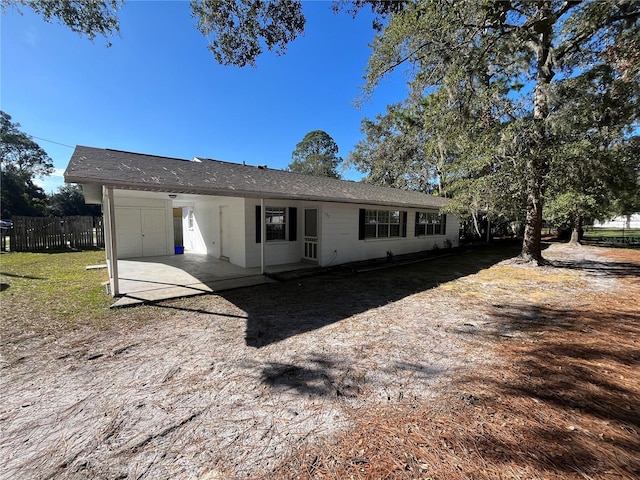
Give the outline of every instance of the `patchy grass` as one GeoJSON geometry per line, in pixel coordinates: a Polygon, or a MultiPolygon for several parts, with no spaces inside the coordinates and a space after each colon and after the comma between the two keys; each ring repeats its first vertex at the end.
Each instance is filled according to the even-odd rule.
{"type": "Polygon", "coordinates": [[[3,320],[1,329],[5,334],[10,332],[14,335],[21,333],[53,334],[57,336],[67,330],[86,325],[99,329],[111,326],[126,319],[144,320],[149,309],[141,308],[133,315],[129,312],[113,312],[108,309],[113,302],[113,298],[107,295],[104,284],[108,279],[107,269],[86,270],[86,266],[105,263],[104,251],[100,250],[85,251],[52,253],[3,253],[0,257],[0,282],[2,286],[0,297],[3,320]]]}
{"type": "Polygon", "coordinates": [[[468,298],[477,301],[487,302],[502,296],[508,296],[513,300],[541,302],[550,300],[566,293],[569,289],[577,289],[584,286],[585,282],[578,272],[560,270],[551,267],[535,268],[528,268],[524,266],[512,266],[508,260],[488,269],[482,270],[476,274],[460,278],[441,286],[444,291],[449,292],[463,298],[468,298]]]}
{"type": "Polygon", "coordinates": [[[640,229],[631,229],[609,228],[592,228],[584,232],[584,238],[588,240],[596,240],[601,238],[628,237],[640,237],[640,229]]]}

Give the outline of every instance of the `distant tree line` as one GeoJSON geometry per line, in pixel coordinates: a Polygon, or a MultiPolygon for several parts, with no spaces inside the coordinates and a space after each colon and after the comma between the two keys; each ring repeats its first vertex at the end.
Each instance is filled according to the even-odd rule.
{"type": "Polygon", "coordinates": [[[0,204],[2,219],[9,219],[13,216],[58,216],[91,215],[96,216],[101,214],[100,206],[85,204],[81,188],[77,185],[65,185],[59,188],[56,193],[49,195],[35,183],[35,178],[51,174],[54,168],[52,160],[45,151],[28,135],[20,130],[20,124],[12,122],[12,117],[4,111],[0,111],[0,204]]]}

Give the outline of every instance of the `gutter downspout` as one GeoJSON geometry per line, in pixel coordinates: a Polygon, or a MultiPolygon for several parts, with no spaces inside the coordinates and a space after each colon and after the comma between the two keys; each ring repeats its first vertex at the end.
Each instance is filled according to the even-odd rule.
{"type": "Polygon", "coordinates": [[[109,186],[104,186],[103,189],[106,190],[107,207],[106,212],[107,220],[106,225],[108,229],[109,243],[108,242],[109,248],[108,262],[110,277],[111,295],[115,297],[120,295],[119,289],[117,249],[115,216],[114,205],[113,187],[109,186]]]}
{"type": "Polygon", "coordinates": [[[261,274],[265,274],[265,247],[266,229],[266,221],[265,223],[266,215],[264,198],[260,199],[261,210],[260,208],[262,218],[260,219],[261,231],[260,236],[261,234],[261,274]]]}

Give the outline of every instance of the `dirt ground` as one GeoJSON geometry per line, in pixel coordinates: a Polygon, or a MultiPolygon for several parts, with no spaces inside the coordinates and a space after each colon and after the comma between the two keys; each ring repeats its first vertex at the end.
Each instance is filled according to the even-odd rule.
{"type": "Polygon", "coordinates": [[[0,478],[173,478],[637,478],[640,474],[640,252],[554,245],[544,252],[552,266],[535,268],[510,263],[513,249],[489,252],[480,263],[465,261],[465,253],[410,265],[354,275],[339,270],[326,275],[158,304],[158,320],[100,331],[88,327],[54,336],[2,335],[0,342],[0,478]]]}

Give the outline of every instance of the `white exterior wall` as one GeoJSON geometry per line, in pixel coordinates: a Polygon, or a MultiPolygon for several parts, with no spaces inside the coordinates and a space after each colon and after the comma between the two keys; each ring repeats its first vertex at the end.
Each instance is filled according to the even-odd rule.
{"type": "MultiPolygon", "coordinates": [[[[289,217],[289,212],[287,209],[287,231],[286,240],[280,241],[270,241],[265,243],[265,266],[269,266],[300,262],[302,258],[302,248],[303,243],[302,232],[302,205],[298,202],[283,200],[273,200],[265,199],[265,208],[274,207],[297,208],[296,237],[296,241],[289,241],[289,230],[291,226],[291,220],[289,217]]],[[[253,199],[247,199],[244,211],[245,216],[244,229],[245,233],[244,242],[246,253],[246,267],[257,267],[261,266],[261,243],[256,243],[256,223],[255,216],[256,206],[260,206],[260,201],[253,199]]],[[[262,215],[264,220],[264,211],[262,215]]]]}
{"type": "Polygon", "coordinates": [[[174,201],[174,206],[183,208],[183,239],[186,252],[212,255],[217,257],[224,256],[232,263],[245,267],[245,256],[243,247],[244,227],[244,199],[231,197],[185,196],[180,200],[174,201]],[[191,226],[189,216],[192,211],[193,221],[191,226]]]}
{"type": "Polygon", "coordinates": [[[393,207],[367,206],[347,204],[323,203],[320,212],[320,230],[321,234],[320,243],[319,265],[324,266],[385,257],[389,251],[396,255],[412,253],[439,248],[445,248],[448,240],[452,247],[457,247],[459,243],[459,220],[454,215],[447,215],[446,235],[415,236],[415,213],[422,210],[393,207]],[[398,210],[407,212],[407,236],[381,239],[371,239],[359,240],[359,212],[360,208],[379,210],[398,210]]]}
{"type": "Polygon", "coordinates": [[[247,264],[244,244],[245,232],[245,199],[241,198],[221,198],[216,207],[218,231],[218,254],[228,258],[231,263],[246,268],[247,264]]]}
{"type": "MultiPolygon", "coordinates": [[[[327,202],[301,202],[265,199],[265,207],[296,207],[296,241],[288,241],[291,219],[287,216],[287,241],[265,242],[265,266],[269,266],[300,262],[303,258],[304,236],[304,208],[318,208],[318,265],[326,266],[377,258],[384,258],[388,252],[398,255],[446,247],[448,242],[453,248],[459,245],[459,221],[454,215],[447,215],[446,235],[415,236],[415,212],[429,210],[327,202]],[[383,210],[398,210],[407,212],[407,237],[358,240],[360,208],[383,210]]],[[[260,205],[260,200],[230,197],[218,197],[195,195],[178,195],[173,200],[165,193],[115,191],[115,208],[155,208],[164,210],[166,218],[166,255],[174,254],[172,208],[183,208],[183,240],[185,252],[204,254],[226,258],[233,264],[246,268],[261,266],[262,244],[256,242],[256,228],[255,208],[260,205]],[[193,226],[189,225],[189,211],[193,211],[193,226]]]]}
{"type": "MultiPolygon", "coordinates": [[[[326,266],[370,259],[386,257],[388,250],[397,255],[428,250],[435,248],[446,248],[448,242],[453,247],[459,246],[459,220],[454,215],[447,215],[446,235],[433,235],[416,237],[414,221],[417,209],[401,209],[392,207],[366,206],[342,203],[277,201],[265,200],[265,206],[293,207],[297,208],[297,230],[296,241],[267,242],[265,246],[265,266],[300,262],[303,257],[304,233],[304,208],[318,208],[318,265],[326,266]],[[373,239],[359,240],[359,208],[398,210],[407,211],[407,236],[384,239],[373,239]]],[[[261,260],[261,244],[255,242],[255,208],[259,201],[248,199],[245,206],[245,229],[246,267],[259,267],[261,260]]]]}
{"type": "MultiPolygon", "coordinates": [[[[157,252],[154,254],[169,255],[174,254],[172,209],[171,202],[169,198],[141,196],[138,192],[134,192],[122,190],[114,190],[114,208],[116,220],[116,236],[119,237],[117,248],[119,258],[124,258],[132,255],[122,255],[122,253],[132,250],[131,246],[123,243],[127,241],[122,234],[126,232],[119,231],[118,218],[124,214],[149,209],[160,211],[165,215],[164,247],[163,252],[157,252]]],[[[130,239],[136,235],[129,235],[130,239]]]]}

